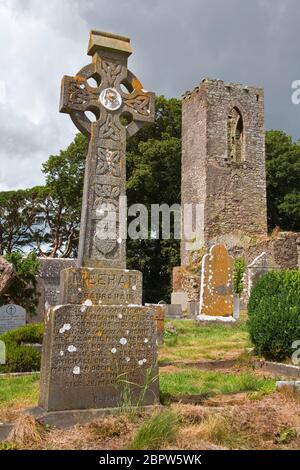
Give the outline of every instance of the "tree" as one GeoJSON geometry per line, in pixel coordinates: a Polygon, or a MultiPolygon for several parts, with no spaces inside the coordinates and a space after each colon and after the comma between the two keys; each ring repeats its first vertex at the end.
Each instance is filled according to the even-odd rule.
{"type": "MultiPolygon", "coordinates": [[[[137,203],[145,204],[150,216],[151,204],[166,204],[171,206],[175,203],[180,203],[181,161],[181,100],[158,97],[156,101],[156,116],[155,123],[151,127],[142,129],[139,133],[129,140],[127,147],[127,190],[128,206],[137,203]]],[[[149,302],[159,301],[163,299],[168,301],[170,297],[172,268],[180,263],[179,247],[180,241],[173,238],[168,240],[158,239],[151,239],[150,222],[148,230],[149,240],[127,240],[127,266],[132,269],[138,269],[143,272],[144,288],[144,301],[149,302]]]]}
{"type": "Polygon", "coordinates": [[[280,229],[289,230],[300,231],[300,188],[299,184],[300,178],[300,142],[293,142],[292,138],[281,131],[271,130],[266,132],[266,161],[267,183],[268,224],[270,230],[279,225],[280,229]]]}
{"type": "Polygon", "coordinates": [[[87,139],[81,134],[77,134],[74,140],[66,150],[60,151],[59,155],[50,156],[48,160],[43,166],[43,171],[46,176],[46,186],[48,193],[44,210],[46,218],[45,222],[48,228],[48,235],[44,241],[48,245],[48,250],[42,254],[52,257],[63,257],[76,256],[78,244],[83,183],[85,162],[88,146],[87,139]]]}

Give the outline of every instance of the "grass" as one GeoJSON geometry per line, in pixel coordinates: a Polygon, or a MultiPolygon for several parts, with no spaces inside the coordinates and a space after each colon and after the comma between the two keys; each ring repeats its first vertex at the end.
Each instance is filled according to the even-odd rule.
{"type": "Polygon", "coordinates": [[[253,372],[231,373],[226,373],[209,371],[205,371],[189,368],[178,368],[176,372],[169,373],[162,370],[160,374],[160,383],[161,397],[164,402],[173,397],[184,395],[189,395],[194,394],[206,396],[211,396],[219,394],[233,394],[243,392],[259,392],[264,394],[271,393],[275,390],[275,380],[269,378],[257,377],[253,372]]]}
{"type": "Polygon", "coordinates": [[[236,449],[249,448],[250,446],[247,436],[237,432],[232,428],[232,424],[228,418],[216,413],[210,414],[204,417],[202,421],[196,425],[190,426],[184,429],[184,427],[179,434],[179,444],[182,448],[188,439],[193,446],[192,448],[197,448],[201,442],[207,442],[230,449],[236,449]]]}
{"type": "Polygon", "coordinates": [[[236,358],[243,352],[245,348],[251,346],[245,320],[244,318],[235,325],[223,325],[219,324],[203,325],[197,325],[194,320],[175,320],[171,323],[177,328],[178,336],[170,335],[165,338],[164,344],[160,350],[159,355],[160,363],[187,360],[199,360],[197,361],[228,359],[236,358]]]}
{"type": "Polygon", "coordinates": [[[10,405],[14,403],[21,402],[25,405],[36,404],[38,397],[39,374],[32,374],[32,375],[12,377],[0,377],[0,407],[6,406],[10,405]]]}
{"type": "Polygon", "coordinates": [[[178,416],[173,412],[168,410],[155,415],[146,420],[137,431],[133,439],[127,448],[130,450],[157,450],[161,448],[163,444],[172,440],[175,436],[178,425],[178,416]]]}

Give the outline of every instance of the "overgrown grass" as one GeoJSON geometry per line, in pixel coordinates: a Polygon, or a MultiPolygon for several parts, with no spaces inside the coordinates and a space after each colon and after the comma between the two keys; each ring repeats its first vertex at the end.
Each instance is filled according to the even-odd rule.
{"type": "Polygon", "coordinates": [[[243,392],[251,392],[272,393],[275,389],[275,380],[268,378],[257,377],[254,373],[248,372],[233,374],[210,371],[205,371],[189,368],[183,368],[171,373],[161,370],[160,377],[160,382],[161,398],[163,402],[168,401],[171,397],[175,397],[179,395],[192,394],[203,395],[204,397],[211,396],[218,394],[231,394],[243,392]]]}
{"type": "Polygon", "coordinates": [[[33,374],[28,376],[8,377],[0,377],[0,407],[7,406],[13,403],[18,402],[24,402],[24,405],[27,405],[36,403],[38,398],[39,382],[39,374],[33,374]]]}
{"type": "Polygon", "coordinates": [[[157,450],[161,448],[163,444],[172,440],[175,436],[178,423],[178,416],[173,412],[169,411],[165,411],[157,414],[146,420],[137,431],[132,441],[127,448],[130,450],[157,450]]]}
{"type": "Polygon", "coordinates": [[[232,424],[228,418],[216,413],[205,416],[204,419],[197,425],[189,428],[191,439],[195,442],[195,446],[202,441],[209,442],[230,449],[246,449],[250,447],[249,441],[246,435],[238,432],[232,428],[232,424]]]}
{"type": "Polygon", "coordinates": [[[243,352],[245,348],[251,346],[246,324],[246,319],[244,318],[235,325],[212,324],[203,326],[198,324],[193,320],[176,320],[172,321],[178,332],[175,342],[173,337],[165,338],[164,344],[159,353],[160,363],[184,360],[213,360],[228,359],[237,357],[243,352]]]}

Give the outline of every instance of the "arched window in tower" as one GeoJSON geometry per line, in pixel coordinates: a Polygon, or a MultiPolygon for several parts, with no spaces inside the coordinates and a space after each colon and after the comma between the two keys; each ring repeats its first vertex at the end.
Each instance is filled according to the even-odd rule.
{"type": "Polygon", "coordinates": [[[227,126],[228,132],[228,160],[238,163],[243,160],[243,144],[244,132],[243,119],[241,114],[238,108],[234,107],[230,112],[228,116],[227,126]]]}

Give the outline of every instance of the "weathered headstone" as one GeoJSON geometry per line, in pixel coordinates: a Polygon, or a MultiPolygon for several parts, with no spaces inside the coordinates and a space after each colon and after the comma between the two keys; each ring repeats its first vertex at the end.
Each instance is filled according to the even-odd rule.
{"type": "MultiPolygon", "coordinates": [[[[151,380],[154,372],[158,374],[155,366],[156,358],[156,340],[154,314],[146,307],[94,306],[66,305],[56,307],[50,311],[49,320],[46,324],[46,349],[48,354],[43,357],[42,370],[40,404],[49,411],[60,411],[73,409],[102,408],[121,406],[122,394],[127,384],[131,384],[131,402],[136,404],[143,392],[143,387],[147,386],[146,379],[146,371],[150,371],[151,380]]],[[[142,404],[152,404],[157,394],[157,383],[152,381],[147,390],[142,404]]]]}
{"type": "Polygon", "coordinates": [[[18,305],[12,304],[8,304],[0,307],[0,334],[4,333],[7,331],[16,329],[25,325],[26,323],[26,310],[22,307],[18,305]]]}
{"type": "Polygon", "coordinates": [[[202,262],[201,280],[200,303],[200,314],[197,318],[200,320],[229,319],[235,320],[232,318],[233,312],[233,289],[232,285],[233,275],[233,258],[229,255],[225,246],[223,245],[215,245],[211,247],[210,252],[203,257],[202,262]]]}
{"type": "Polygon", "coordinates": [[[79,247],[78,267],[64,270],[61,274],[60,301],[62,305],[52,308],[47,312],[41,371],[40,407],[51,414],[79,410],[100,410],[121,406],[125,387],[128,401],[128,391],[132,405],[137,404],[141,399],[144,406],[158,401],[157,337],[154,308],[142,307],[142,279],[141,272],[126,270],[125,236],[126,220],[122,207],[126,184],[125,163],[126,136],[131,136],[144,125],[154,121],[154,94],[145,91],[136,77],[127,70],[127,60],[132,51],[129,39],[107,33],[91,31],[88,54],[93,56],[92,63],[84,68],[74,77],[64,77],[62,82],[61,111],[69,113],[76,126],[89,137],[89,147],[86,163],[79,247]],[[86,114],[87,110],[94,113],[96,121],[91,123],[86,114]],[[90,79],[95,79],[95,86],[91,86],[90,79]]]}
{"type": "Polygon", "coordinates": [[[265,274],[269,271],[275,270],[279,270],[280,268],[269,255],[265,252],[263,252],[253,260],[251,264],[248,265],[248,295],[250,296],[252,288],[253,288],[257,281],[261,276],[265,274]]]}
{"type": "Polygon", "coordinates": [[[62,270],[77,266],[77,260],[69,258],[39,258],[40,266],[38,278],[38,290],[40,295],[39,302],[37,309],[38,318],[40,321],[44,319],[44,313],[50,308],[60,304],[60,274],[62,270]]]}

